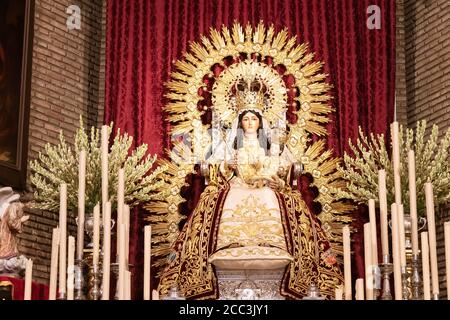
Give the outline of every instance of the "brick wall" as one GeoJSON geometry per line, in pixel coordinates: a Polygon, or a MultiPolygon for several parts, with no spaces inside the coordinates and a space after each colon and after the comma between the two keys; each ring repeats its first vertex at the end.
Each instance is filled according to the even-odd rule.
{"type": "Polygon", "coordinates": [[[448,31],[450,26],[450,2],[446,0],[405,0],[405,36],[407,103],[408,124],[413,127],[418,120],[426,119],[431,123],[439,125],[441,135],[450,124],[450,36],[448,31]]]}
{"type": "MultiPolygon", "coordinates": [[[[426,119],[428,123],[428,132],[433,123],[439,126],[441,138],[450,125],[450,31],[450,0],[397,0],[398,3],[404,2],[405,53],[406,75],[407,120],[409,127],[414,127],[417,121],[426,119]]],[[[440,278],[441,299],[446,297],[445,271],[443,235],[443,222],[449,219],[449,207],[438,210],[436,222],[438,249],[438,255],[440,278]]]]}
{"type": "MultiPolygon", "coordinates": [[[[29,159],[35,159],[46,143],[57,143],[59,132],[62,129],[67,141],[72,144],[79,122],[79,115],[83,116],[86,126],[98,125],[103,121],[104,81],[104,72],[105,24],[105,0],[36,0],[35,13],[31,95],[29,139],[29,159]],[[81,30],[67,30],[66,21],[69,14],[65,12],[69,5],[78,5],[81,10],[81,30]]],[[[34,270],[33,277],[35,281],[48,283],[50,258],[52,229],[57,225],[58,213],[44,212],[37,210],[29,210],[30,220],[25,224],[24,231],[20,236],[20,251],[34,260],[34,270]]],[[[75,234],[75,226],[73,219],[69,221],[68,234],[75,234]]]]}

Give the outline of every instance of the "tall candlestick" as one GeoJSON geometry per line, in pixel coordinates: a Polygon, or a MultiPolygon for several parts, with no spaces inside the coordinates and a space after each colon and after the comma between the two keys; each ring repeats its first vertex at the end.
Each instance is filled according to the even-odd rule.
{"type": "Polygon", "coordinates": [[[411,227],[411,231],[412,251],[413,255],[418,255],[418,225],[416,195],[416,186],[415,163],[415,155],[413,150],[409,150],[408,155],[408,169],[409,183],[410,205],[411,227]]]}
{"type": "MultiPolygon", "coordinates": [[[[121,224],[123,224],[123,216],[124,194],[124,183],[125,179],[124,174],[124,169],[120,168],[118,172],[118,178],[117,199],[117,231],[118,229],[121,224]]],[[[120,238],[120,232],[117,232],[117,249],[118,247],[119,249],[121,239],[120,238]]],[[[119,251],[118,249],[116,250],[119,251]]]]}
{"type": "Polygon", "coordinates": [[[85,187],[86,165],[86,151],[81,149],[79,156],[79,175],[78,204],[78,214],[77,245],[77,259],[81,260],[83,259],[84,237],[85,208],[85,187]]]}
{"type": "Polygon", "coordinates": [[[400,248],[400,243],[399,234],[398,219],[397,206],[395,202],[391,206],[392,235],[392,243],[393,261],[394,283],[395,300],[402,300],[402,283],[401,271],[400,248]]]}
{"type": "Polygon", "coordinates": [[[148,225],[144,227],[144,300],[150,300],[151,278],[150,279],[151,271],[151,227],[152,226],[148,225]]]}
{"type": "Polygon", "coordinates": [[[392,127],[392,135],[393,157],[394,180],[395,194],[395,201],[398,205],[402,203],[401,186],[401,181],[400,162],[399,129],[399,122],[393,122],[392,127]]]}
{"type": "Polygon", "coordinates": [[[99,258],[100,237],[100,208],[98,203],[94,208],[93,216],[94,220],[93,239],[93,262],[94,268],[98,268],[99,258]]]}
{"type": "MultiPolygon", "coordinates": [[[[119,278],[118,282],[119,288],[119,300],[124,300],[125,298],[125,273],[126,269],[125,248],[125,241],[123,240],[119,243],[119,257],[119,278]]],[[[125,226],[124,224],[120,224],[118,228],[120,237],[122,239],[125,239],[125,226]]]]}
{"type": "Polygon", "coordinates": [[[398,205],[397,206],[398,221],[399,235],[399,247],[400,257],[401,267],[406,267],[406,251],[405,246],[406,242],[405,233],[404,212],[404,208],[402,204],[398,205]]]}
{"type": "Polygon", "coordinates": [[[102,181],[102,218],[103,226],[105,223],[104,214],[105,208],[105,204],[109,201],[108,186],[109,188],[108,159],[108,126],[103,124],[101,131],[101,169],[102,177],[101,175],[102,181]]]}
{"type": "Polygon", "coordinates": [[[351,249],[350,230],[348,226],[344,226],[343,229],[343,240],[344,262],[344,284],[345,296],[345,300],[352,300],[352,290],[351,267],[351,249]]]}
{"type": "Polygon", "coordinates": [[[388,212],[387,203],[386,180],[386,170],[378,170],[378,188],[379,192],[380,214],[380,221],[381,237],[382,251],[382,255],[385,256],[389,255],[388,219],[387,218],[388,212]]]}
{"type": "Polygon", "coordinates": [[[74,274],[75,266],[74,262],[75,256],[75,239],[73,236],[69,236],[68,239],[68,266],[67,287],[67,300],[73,300],[74,298],[74,274]]]}
{"type": "Polygon", "coordinates": [[[60,296],[65,298],[66,294],[66,270],[67,266],[66,262],[66,258],[67,250],[66,252],[67,237],[66,233],[67,227],[67,184],[61,184],[60,189],[60,200],[59,223],[60,236],[59,255],[59,290],[60,296]]]}
{"type": "Polygon", "coordinates": [[[107,201],[105,206],[105,210],[103,214],[104,224],[103,250],[103,260],[102,291],[102,300],[109,300],[110,292],[110,265],[111,231],[111,202],[107,201]]]}
{"type": "Polygon", "coordinates": [[[131,300],[131,272],[129,271],[125,271],[125,279],[126,283],[125,290],[125,300],[131,300]]]}
{"type": "Polygon", "coordinates": [[[128,266],[129,260],[129,244],[130,224],[130,209],[128,205],[124,205],[123,216],[123,222],[125,226],[125,255],[126,263],[128,266]]]}
{"type": "Polygon", "coordinates": [[[31,259],[27,259],[26,263],[25,280],[24,299],[25,300],[31,300],[32,286],[32,274],[33,262],[31,259]]]}
{"type": "Polygon", "coordinates": [[[424,300],[430,300],[431,298],[431,294],[430,273],[429,252],[428,239],[428,232],[422,232],[421,235],[421,239],[422,261],[422,268],[423,276],[422,274],[423,282],[423,286],[424,300]]]}
{"type": "Polygon", "coordinates": [[[445,254],[446,274],[446,278],[447,296],[447,300],[450,300],[450,222],[448,221],[444,223],[444,228],[445,254]]]}
{"type": "Polygon", "coordinates": [[[365,274],[366,300],[373,300],[373,285],[372,258],[372,252],[371,238],[372,240],[371,231],[371,223],[365,223],[364,226],[364,246],[365,270],[365,274]]]}
{"type": "Polygon", "coordinates": [[[55,300],[56,298],[57,275],[58,273],[58,261],[59,239],[59,229],[57,228],[53,228],[52,235],[52,242],[51,257],[50,274],[50,278],[49,285],[50,283],[49,292],[49,300],[55,300]]]}
{"type": "Polygon", "coordinates": [[[355,290],[356,288],[355,295],[355,299],[358,300],[364,300],[364,279],[360,278],[358,278],[357,280],[356,278],[355,290]]]}
{"type": "Polygon", "coordinates": [[[371,231],[370,229],[371,237],[371,249],[372,257],[371,264],[374,266],[378,265],[378,258],[377,237],[376,226],[375,205],[375,200],[370,198],[369,203],[369,212],[371,231]]]}
{"type": "Polygon", "coordinates": [[[429,247],[431,266],[432,290],[433,296],[439,295],[438,269],[437,256],[436,242],[435,219],[434,205],[433,192],[433,188],[431,183],[427,182],[425,185],[425,190],[426,206],[428,225],[429,247]]]}

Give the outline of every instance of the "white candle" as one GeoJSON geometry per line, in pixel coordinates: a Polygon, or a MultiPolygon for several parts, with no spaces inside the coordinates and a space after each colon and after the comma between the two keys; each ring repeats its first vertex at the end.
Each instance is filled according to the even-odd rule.
{"type": "Polygon", "coordinates": [[[399,246],[400,258],[401,268],[406,267],[406,252],[405,245],[406,245],[404,215],[404,209],[402,204],[401,204],[397,206],[398,221],[399,235],[399,246]]]}
{"type": "Polygon", "coordinates": [[[399,234],[398,221],[397,206],[395,202],[391,206],[392,235],[393,269],[394,274],[394,278],[395,300],[402,300],[402,287],[401,268],[400,253],[399,234]]]}
{"type": "MultiPolygon", "coordinates": [[[[124,194],[124,169],[120,168],[118,172],[118,177],[117,198],[117,227],[118,229],[121,224],[123,224],[123,216],[124,194]]],[[[122,240],[120,238],[120,232],[117,232],[117,247],[118,249],[122,240]]],[[[119,251],[117,248],[117,253],[119,251]]]]}
{"type": "Polygon", "coordinates": [[[152,300],[159,300],[159,293],[158,291],[154,289],[153,291],[152,289],[152,300]]]}
{"type": "Polygon", "coordinates": [[[68,266],[67,287],[67,300],[74,300],[74,273],[75,267],[74,263],[75,253],[75,239],[73,236],[69,236],[68,239],[68,266]]]}
{"type": "Polygon", "coordinates": [[[445,252],[446,272],[446,276],[447,296],[447,300],[450,300],[450,222],[448,221],[444,223],[444,230],[445,248],[445,252]]]}
{"type": "Polygon", "coordinates": [[[32,288],[32,274],[33,262],[31,259],[27,259],[26,263],[25,280],[24,299],[25,300],[31,300],[32,288]]]}
{"type": "Polygon", "coordinates": [[[360,278],[356,279],[355,289],[356,289],[355,295],[355,299],[358,300],[364,300],[364,279],[360,278]]]}
{"type": "Polygon", "coordinates": [[[102,210],[103,226],[105,223],[104,215],[105,209],[105,205],[107,201],[108,203],[109,198],[108,189],[109,178],[108,171],[108,153],[109,155],[108,146],[108,126],[103,124],[101,131],[101,169],[102,177],[101,175],[102,181],[102,210]]]}
{"type": "Polygon", "coordinates": [[[372,292],[373,285],[372,278],[373,280],[372,267],[372,252],[371,238],[372,240],[371,233],[371,224],[367,222],[364,226],[364,245],[365,251],[364,249],[365,267],[365,276],[366,298],[368,300],[373,300],[373,290],[372,292]]]}
{"type": "Polygon", "coordinates": [[[372,257],[371,264],[374,266],[378,265],[378,257],[377,238],[376,225],[375,204],[375,200],[370,198],[369,203],[369,212],[371,231],[370,229],[371,235],[371,249],[372,257]]]}
{"type": "Polygon", "coordinates": [[[418,225],[416,195],[416,190],[415,159],[415,155],[413,150],[409,150],[408,155],[408,169],[409,183],[410,205],[411,229],[412,251],[413,255],[418,255],[418,225]]]}
{"type": "Polygon", "coordinates": [[[335,289],[335,300],[342,300],[342,293],[343,295],[342,288],[340,287],[336,288],[335,289]]]}
{"type": "Polygon", "coordinates": [[[125,300],[131,300],[131,272],[129,271],[125,271],[125,278],[126,282],[125,291],[125,300]]]}
{"type": "Polygon", "coordinates": [[[422,276],[423,280],[423,284],[424,300],[430,300],[431,298],[431,294],[430,273],[429,255],[428,236],[428,232],[422,232],[421,235],[421,239],[422,261],[422,270],[423,274],[422,276]]]}
{"type": "Polygon", "coordinates": [[[124,205],[123,216],[123,222],[125,226],[125,253],[126,265],[128,265],[129,261],[129,244],[130,224],[130,209],[128,205],[124,205]]]}
{"type": "Polygon", "coordinates": [[[344,261],[344,280],[345,300],[352,300],[352,290],[351,267],[351,249],[350,230],[348,226],[344,226],[343,229],[343,239],[344,261]]]}
{"type": "Polygon", "coordinates": [[[151,227],[152,226],[148,225],[144,227],[144,300],[150,300],[151,278],[150,279],[151,271],[151,227]]]}
{"type": "Polygon", "coordinates": [[[57,275],[58,273],[58,261],[59,239],[59,229],[57,228],[53,228],[52,237],[51,261],[50,270],[50,278],[49,285],[50,283],[49,292],[49,300],[55,300],[56,298],[57,275]]]}
{"type": "Polygon", "coordinates": [[[85,187],[86,165],[86,151],[81,149],[79,156],[79,175],[78,204],[78,218],[77,241],[77,259],[81,260],[83,259],[84,237],[84,232],[85,210],[85,187]]]}
{"type": "Polygon", "coordinates": [[[110,264],[111,230],[111,202],[107,201],[105,206],[105,210],[103,214],[104,222],[104,226],[103,249],[103,262],[102,291],[102,300],[109,300],[110,292],[110,264]]]}
{"type": "Polygon", "coordinates": [[[61,184],[60,189],[60,200],[59,223],[60,240],[59,251],[59,291],[62,296],[65,296],[66,292],[66,270],[67,266],[66,262],[66,258],[67,250],[66,252],[67,241],[67,237],[66,233],[67,227],[67,184],[61,184]]]}
{"type": "Polygon", "coordinates": [[[395,197],[395,201],[398,205],[402,203],[401,188],[400,156],[399,135],[399,123],[395,121],[392,124],[392,132],[393,160],[394,177],[395,197]]]}
{"type": "Polygon", "coordinates": [[[437,256],[436,242],[435,219],[434,205],[433,192],[433,188],[431,183],[427,182],[425,185],[425,190],[426,206],[428,225],[429,247],[431,267],[432,289],[433,295],[439,295],[438,269],[437,256]]]}
{"type": "Polygon", "coordinates": [[[380,225],[381,233],[382,255],[384,256],[389,255],[388,220],[387,217],[388,213],[387,204],[386,180],[386,170],[378,170],[378,186],[379,192],[380,214],[380,225]]]}
{"type": "MultiPolygon", "coordinates": [[[[125,273],[126,269],[125,248],[125,241],[123,240],[119,243],[119,278],[118,282],[119,290],[119,300],[124,300],[125,298],[125,273]]],[[[120,238],[125,240],[125,226],[126,225],[122,224],[119,227],[119,234],[120,238]]]]}
{"type": "Polygon", "coordinates": [[[100,237],[100,207],[98,203],[94,208],[93,216],[94,220],[93,239],[93,262],[94,268],[98,268],[99,258],[100,237]]]}

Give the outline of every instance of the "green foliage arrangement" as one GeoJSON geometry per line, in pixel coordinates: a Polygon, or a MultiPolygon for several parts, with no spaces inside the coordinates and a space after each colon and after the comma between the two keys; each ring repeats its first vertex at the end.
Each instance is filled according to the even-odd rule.
{"type": "MultiPolygon", "coordinates": [[[[78,166],[80,150],[86,150],[86,181],[85,208],[86,212],[92,212],[95,205],[101,201],[101,163],[100,132],[99,128],[91,127],[89,135],[85,132],[82,119],[80,117],[80,126],[76,133],[74,149],[67,143],[61,130],[58,145],[47,144],[43,152],[39,152],[39,157],[30,163],[32,173],[30,180],[35,189],[35,202],[34,207],[45,210],[55,211],[59,210],[60,197],[59,190],[62,183],[67,183],[67,205],[69,212],[76,212],[78,205],[78,166]]],[[[109,183],[109,194],[113,207],[116,207],[117,196],[118,174],[119,168],[124,167],[125,179],[125,201],[130,207],[153,200],[157,200],[162,197],[161,193],[156,192],[164,182],[162,177],[167,166],[158,166],[152,170],[156,161],[156,155],[146,155],[148,146],[143,144],[130,152],[133,138],[126,133],[122,135],[119,128],[109,151],[108,159],[109,183]]],[[[108,138],[112,133],[113,123],[108,126],[108,138]]]]}
{"type": "MultiPolygon", "coordinates": [[[[399,134],[401,182],[402,188],[402,199],[406,212],[409,212],[408,150],[414,150],[415,154],[416,178],[417,208],[419,215],[425,215],[425,204],[424,183],[431,181],[436,204],[447,203],[450,199],[450,158],[449,154],[450,138],[450,128],[446,131],[445,136],[438,142],[438,135],[439,131],[437,125],[433,125],[429,138],[425,141],[426,121],[419,121],[417,125],[415,135],[413,130],[400,125],[399,134]]],[[[348,181],[348,190],[341,191],[340,195],[346,198],[352,199],[359,203],[367,203],[369,199],[375,199],[378,203],[378,170],[382,169],[386,170],[387,197],[388,203],[394,203],[394,186],[393,165],[387,150],[384,135],[378,135],[370,134],[370,138],[365,136],[359,127],[359,138],[354,146],[350,140],[349,145],[353,155],[345,153],[344,158],[344,167],[337,168],[348,181]]]]}

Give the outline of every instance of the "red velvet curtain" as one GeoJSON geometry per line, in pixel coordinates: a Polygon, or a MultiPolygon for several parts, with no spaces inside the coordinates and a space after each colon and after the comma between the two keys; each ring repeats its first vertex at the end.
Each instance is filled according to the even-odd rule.
{"type": "MultiPolygon", "coordinates": [[[[268,24],[273,23],[277,31],[286,26],[292,35],[296,35],[299,42],[309,42],[310,50],[316,53],[315,58],[324,62],[324,72],[329,74],[327,81],[334,86],[331,93],[334,97],[332,104],[337,111],[330,117],[332,121],[328,126],[328,147],[333,148],[336,155],[342,155],[347,148],[348,140],[357,138],[359,124],[367,132],[388,134],[389,124],[393,119],[395,80],[395,0],[244,0],[240,1],[226,0],[108,0],[107,5],[106,82],[105,123],[114,121],[115,125],[133,136],[136,144],[147,143],[151,153],[163,154],[163,148],[169,147],[168,124],[164,122],[163,105],[164,82],[168,80],[174,63],[188,49],[188,41],[200,41],[200,34],[207,34],[210,27],[219,28],[224,24],[230,27],[235,20],[243,24],[250,23],[255,26],[261,19],[268,24]],[[380,9],[381,28],[372,30],[367,28],[367,20],[372,13],[366,13],[369,5],[377,5],[380,9]]],[[[133,288],[135,298],[142,298],[143,222],[144,212],[136,212],[132,219],[132,229],[130,249],[131,262],[134,266],[133,288]]],[[[360,232],[354,235],[354,275],[360,277],[364,272],[364,262],[362,258],[362,236],[360,232]]],[[[358,214],[354,226],[360,230],[366,218],[365,214],[358,214]]]]}

